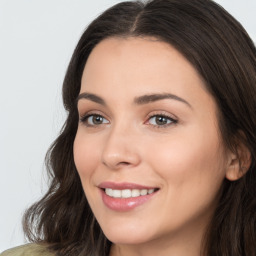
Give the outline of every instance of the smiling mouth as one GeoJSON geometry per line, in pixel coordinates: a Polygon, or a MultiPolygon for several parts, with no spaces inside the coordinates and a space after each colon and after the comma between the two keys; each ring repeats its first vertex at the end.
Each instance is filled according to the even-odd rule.
{"type": "Polygon", "coordinates": [[[107,188],[103,189],[106,195],[113,198],[134,198],[142,196],[145,196],[153,193],[160,189],[156,188],[148,189],[121,189],[123,190],[116,189],[107,188]]]}
{"type": "Polygon", "coordinates": [[[123,183],[107,182],[103,182],[98,186],[101,192],[103,203],[110,209],[114,211],[123,212],[129,211],[139,206],[141,206],[152,200],[151,198],[156,196],[161,188],[154,187],[150,187],[138,184],[125,182],[123,183]]]}

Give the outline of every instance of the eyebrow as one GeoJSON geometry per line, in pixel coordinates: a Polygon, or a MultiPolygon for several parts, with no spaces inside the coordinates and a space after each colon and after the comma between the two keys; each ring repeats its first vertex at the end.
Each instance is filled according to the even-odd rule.
{"type": "MultiPolygon", "coordinates": [[[[162,93],[160,94],[150,94],[141,96],[134,99],[134,103],[138,105],[142,105],[157,101],[166,99],[170,99],[178,101],[184,103],[191,108],[193,107],[187,102],[187,101],[180,97],[176,95],[168,93],[162,93]]],[[[79,100],[83,99],[87,99],[102,105],[105,106],[106,106],[106,102],[100,97],[94,94],[85,92],[80,94],[79,94],[76,100],[76,102],[77,104],[79,100]]]]}
{"type": "Polygon", "coordinates": [[[76,100],[76,102],[77,104],[79,100],[82,99],[87,99],[102,105],[105,106],[106,106],[106,104],[104,100],[100,97],[94,94],[88,93],[83,93],[79,94],[76,100]]]}
{"type": "Polygon", "coordinates": [[[180,97],[176,95],[168,93],[163,93],[161,94],[153,94],[145,95],[135,98],[134,102],[139,105],[146,104],[148,103],[157,101],[166,99],[170,99],[174,100],[179,101],[188,105],[191,109],[192,107],[187,101],[180,97]]]}

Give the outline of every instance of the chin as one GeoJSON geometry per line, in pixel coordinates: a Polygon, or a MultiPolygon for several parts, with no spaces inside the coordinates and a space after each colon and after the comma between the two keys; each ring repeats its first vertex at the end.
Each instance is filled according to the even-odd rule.
{"type": "Polygon", "coordinates": [[[117,244],[134,244],[134,245],[138,244],[142,244],[147,242],[153,239],[153,234],[149,233],[147,228],[146,230],[141,227],[128,227],[118,226],[120,227],[107,228],[103,229],[103,231],[105,235],[112,243],[117,244]]]}
{"type": "Polygon", "coordinates": [[[112,234],[108,234],[110,235],[106,235],[106,236],[110,242],[111,241],[113,244],[134,245],[143,244],[149,242],[147,241],[153,240],[148,237],[138,235],[134,236],[133,234],[116,234],[118,235],[112,234]]]}

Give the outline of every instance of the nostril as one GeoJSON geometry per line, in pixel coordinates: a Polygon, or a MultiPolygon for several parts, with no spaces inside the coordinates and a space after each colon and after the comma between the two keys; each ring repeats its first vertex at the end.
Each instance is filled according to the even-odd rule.
{"type": "Polygon", "coordinates": [[[128,162],[120,162],[119,165],[130,165],[130,163],[128,162]]]}

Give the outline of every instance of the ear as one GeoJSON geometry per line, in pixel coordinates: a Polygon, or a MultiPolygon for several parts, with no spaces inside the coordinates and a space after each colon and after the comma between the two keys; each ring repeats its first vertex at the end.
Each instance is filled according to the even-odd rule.
{"type": "Polygon", "coordinates": [[[231,181],[234,181],[239,179],[244,175],[245,175],[249,168],[250,168],[251,162],[251,154],[248,148],[241,142],[240,141],[237,145],[235,151],[237,152],[230,152],[229,154],[228,161],[228,165],[226,173],[226,178],[231,181]]]}

